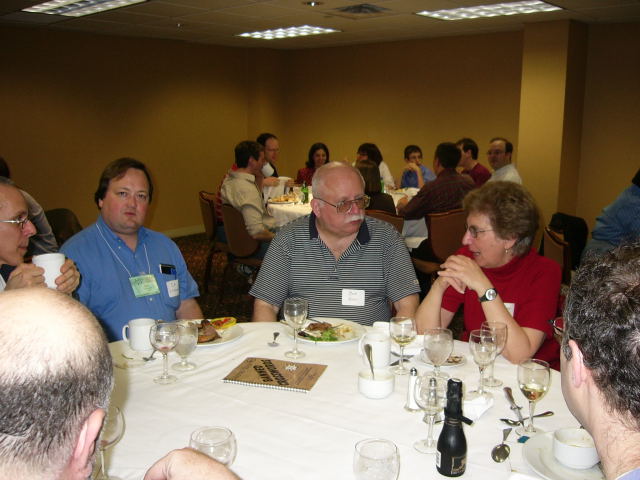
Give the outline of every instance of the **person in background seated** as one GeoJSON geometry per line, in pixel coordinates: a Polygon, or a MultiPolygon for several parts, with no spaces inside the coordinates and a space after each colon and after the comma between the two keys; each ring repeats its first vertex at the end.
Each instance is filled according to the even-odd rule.
{"type": "Polygon", "coordinates": [[[121,158],[109,164],[102,173],[94,197],[100,213],[96,222],[75,235],[62,246],[60,250],[76,262],[82,275],[82,281],[77,291],[79,300],[89,308],[102,324],[110,341],[120,340],[123,326],[130,320],[136,318],[149,318],[167,320],[204,318],[195,297],[199,296],[197,285],[188,271],[183,257],[176,244],[164,235],[144,227],[147,211],[153,196],[153,184],[146,166],[140,161],[130,158],[121,158]]]}
{"type": "MultiPolygon", "coordinates": [[[[88,309],[68,296],[43,288],[27,288],[0,293],[0,412],[0,478],[16,480],[84,480],[91,476],[97,443],[109,402],[113,383],[112,360],[103,330],[88,309]]],[[[190,449],[172,451],[151,467],[144,478],[148,480],[237,480],[236,476],[226,468],[205,455],[190,449]]]]}
{"type": "Polygon", "coordinates": [[[491,172],[485,167],[477,161],[479,149],[475,141],[469,138],[462,138],[456,142],[456,147],[460,149],[461,153],[461,157],[459,162],[459,166],[462,167],[462,173],[470,176],[477,187],[481,186],[491,178],[491,172]]]}
{"type": "Polygon", "coordinates": [[[490,145],[487,154],[489,163],[494,171],[491,177],[488,181],[509,181],[522,184],[522,180],[516,168],[512,163],[513,146],[511,142],[504,138],[500,137],[496,137],[490,140],[490,145]]]}
{"type": "Polygon", "coordinates": [[[327,146],[323,143],[315,143],[309,148],[308,158],[305,168],[298,170],[296,181],[297,184],[307,183],[305,184],[311,187],[313,176],[316,170],[329,161],[329,151],[327,146]]]}
{"type": "Polygon", "coordinates": [[[547,321],[555,316],[560,292],[561,268],[557,263],[539,255],[532,245],[539,226],[539,213],[533,197],[521,186],[512,182],[489,182],[482,187],[474,190],[465,197],[464,206],[467,216],[467,229],[462,239],[463,247],[444,262],[436,280],[416,313],[419,334],[427,328],[448,326],[459,306],[464,303],[464,327],[463,338],[467,340],[469,331],[479,328],[486,319],[507,325],[508,337],[502,355],[514,364],[533,357],[549,362],[556,370],[559,365],[558,344],[554,341],[552,327],[547,321]]]}
{"type": "Polygon", "coordinates": [[[419,287],[405,243],[393,226],[388,223],[364,215],[364,210],[368,205],[368,198],[364,193],[364,180],[356,168],[340,162],[332,162],[321,167],[314,175],[312,213],[296,220],[283,227],[272,241],[250,293],[255,298],[253,316],[253,321],[276,321],[278,313],[285,299],[289,297],[305,297],[309,302],[309,317],[327,317],[342,318],[369,325],[376,321],[388,321],[391,316],[391,303],[399,316],[413,316],[418,300],[419,287]]]}
{"type": "Polygon", "coordinates": [[[369,160],[364,160],[356,163],[356,167],[360,172],[365,182],[364,192],[370,199],[367,210],[382,210],[394,215],[396,214],[395,204],[391,195],[381,192],[381,180],[379,170],[375,163],[369,160]]]}
{"type": "Polygon", "coordinates": [[[561,374],[562,392],[569,409],[580,423],[593,437],[606,480],[636,480],[640,478],[640,374],[639,338],[640,324],[640,243],[636,241],[619,247],[599,257],[587,257],[574,276],[566,301],[564,313],[564,330],[562,336],[561,374]]]}
{"type": "Polygon", "coordinates": [[[385,189],[395,189],[395,181],[388,166],[384,161],[381,152],[375,144],[371,143],[363,143],[358,147],[356,161],[354,165],[363,160],[371,160],[378,166],[382,180],[384,181],[385,189]]]}
{"type": "Polygon", "coordinates": [[[436,176],[432,171],[422,164],[422,151],[418,145],[408,145],[404,150],[404,159],[406,164],[402,174],[401,183],[401,188],[420,188],[426,183],[435,180],[436,176]]]}
{"type": "Polygon", "coordinates": [[[268,133],[262,133],[257,137],[256,142],[262,146],[264,153],[265,162],[260,172],[256,172],[256,183],[261,190],[264,186],[277,186],[279,183],[276,163],[280,150],[278,138],[274,134],[268,133]]]}

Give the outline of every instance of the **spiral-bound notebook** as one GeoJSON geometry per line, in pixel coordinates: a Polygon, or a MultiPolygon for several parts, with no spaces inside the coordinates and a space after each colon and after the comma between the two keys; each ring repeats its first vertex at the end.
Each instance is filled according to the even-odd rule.
{"type": "Polygon", "coordinates": [[[224,378],[224,382],[278,389],[305,392],[309,391],[315,384],[326,368],[326,365],[293,362],[266,358],[248,357],[224,378]]]}

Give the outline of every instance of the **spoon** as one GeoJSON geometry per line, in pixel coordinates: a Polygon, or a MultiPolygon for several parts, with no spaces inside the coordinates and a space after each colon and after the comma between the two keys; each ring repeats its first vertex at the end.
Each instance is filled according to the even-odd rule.
{"type": "Polygon", "coordinates": [[[372,357],[372,349],[371,344],[365,344],[364,347],[364,351],[366,356],[368,360],[372,375],[372,379],[375,380],[375,377],[373,364],[372,357]]]}
{"type": "Polygon", "coordinates": [[[512,428],[505,428],[503,431],[503,441],[499,444],[494,447],[491,452],[491,456],[494,461],[498,463],[502,463],[507,459],[510,454],[510,447],[505,443],[508,437],[512,430],[512,428]]]}
{"type": "Polygon", "coordinates": [[[145,362],[155,359],[153,358],[157,350],[154,346],[154,348],[151,354],[147,357],[142,357],[142,358],[145,362]]]}
{"type": "MultiPolygon", "coordinates": [[[[520,426],[522,422],[506,418],[500,418],[500,422],[501,421],[511,426],[520,426]]],[[[542,413],[534,415],[533,418],[544,417],[546,417],[554,415],[554,411],[547,411],[542,413]]],[[[523,422],[529,419],[529,417],[525,417],[524,419],[523,417],[523,422]]]]}
{"type": "Polygon", "coordinates": [[[276,340],[280,334],[280,332],[279,331],[275,331],[273,334],[273,340],[272,342],[268,342],[268,345],[272,347],[276,347],[280,345],[279,344],[276,340]]]}

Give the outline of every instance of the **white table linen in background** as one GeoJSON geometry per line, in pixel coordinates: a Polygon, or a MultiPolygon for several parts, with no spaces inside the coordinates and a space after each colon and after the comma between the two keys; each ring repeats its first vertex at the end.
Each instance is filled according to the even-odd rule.
{"type": "Polygon", "coordinates": [[[267,202],[269,198],[276,197],[284,194],[284,192],[287,182],[292,178],[288,177],[280,176],[282,177],[278,177],[279,181],[278,185],[272,186],[263,186],[263,197],[265,202],[267,202]]]}
{"type": "MultiPolygon", "coordinates": [[[[357,342],[335,345],[300,344],[306,355],[300,362],[325,364],[329,366],[309,393],[301,393],[224,383],[221,379],[249,355],[285,360],[284,352],[291,349],[293,341],[286,326],[278,323],[240,324],[244,334],[238,341],[217,347],[199,347],[190,359],[199,365],[197,370],[178,374],[178,382],[172,385],[156,385],[152,379],[161,373],[162,363],[160,358],[134,370],[115,369],[116,383],[111,402],[122,407],[126,424],[125,434],[121,441],[106,453],[109,473],[125,480],[139,480],[152,463],[172,449],[187,446],[191,432],[201,426],[223,425],[230,428],[237,437],[238,455],[232,469],[246,480],[303,480],[353,479],[352,464],[354,446],[357,441],[370,437],[387,438],[398,445],[401,457],[400,480],[440,477],[435,468],[435,456],[417,453],[412,446],[415,440],[426,438],[427,430],[421,414],[404,411],[408,376],[396,377],[395,392],[384,400],[370,400],[359,394],[357,388],[357,372],[366,367],[357,352],[357,342]],[[280,346],[275,348],[267,346],[275,330],[282,332],[278,339],[280,346]]],[[[464,478],[500,480],[510,476],[504,464],[495,464],[490,457],[490,449],[501,440],[503,424],[497,420],[501,417],[513,417],[501,389],[493,389],[496,404],[473,425],[464,427],[468,445],[468,466],[464,478]]],[[[561,394],[559,373],[553,372],[550,390],[537,406],[537,411],[554,410],[555,416],[536,420],[536,424],[547,431],[578,424],[568,411],[561,394]]],[[[454,351],[467,357],[466,365],[444,369],[452,375],[464,379],[467,390],[477,387],[478,369],[469,355],[467,343],[456,342],[454,351]]],[[[494,374],[513,388],[516,401],[526,409],[526,403],[517,386],[517,367],[499,357],[494,374]]],[[[521,444],[515,443],[516,436],[513,432],[508,442],[512,450],[512,465],[515,470],[535,476],[522,461],[521,444]]],[[[116,362],[121,360],[122,341],[110,344],[116,362]]],[[[431,369],[413,357],[412,361],[421,374],[431,369]]],[[[175,353],[169,353],[170,364],[179,360],[175,353]]],[[[440,426],[436,426],[435,435],[439,434],[440,426]]]]}

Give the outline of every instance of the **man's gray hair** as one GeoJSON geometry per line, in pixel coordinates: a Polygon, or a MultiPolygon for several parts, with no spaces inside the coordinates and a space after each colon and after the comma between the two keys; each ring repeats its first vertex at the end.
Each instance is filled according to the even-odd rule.
{"type": "Polygon", "coordinates": [[[326,177],[333,172],[339,169],[343,169],[345,174],[352,172],[357,175],[361,182],[364,189],[365,181],[360,171],[356,168],[344,162],[335,161],[325,164],[318,169],[317,169],[313,177],[312,189],[312,193],[314,197],[324,198],[325,192],[326,177]]]}

